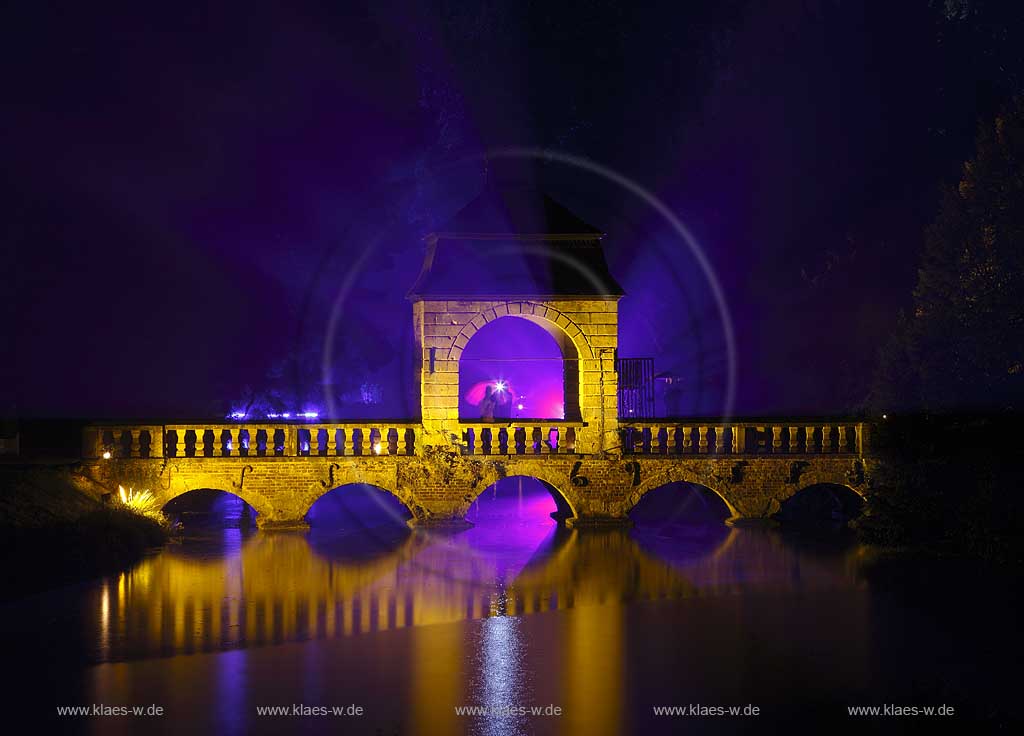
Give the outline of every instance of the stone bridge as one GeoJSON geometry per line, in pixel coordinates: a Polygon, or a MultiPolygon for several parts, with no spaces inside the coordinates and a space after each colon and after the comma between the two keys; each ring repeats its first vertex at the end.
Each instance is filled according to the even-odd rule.
{"type": "MultiPolygon", "coordinates": [[[[773,516],[783,502],[810,484],[839,484],[863,495],[874,470],[867,424],[842,418],[786,419],[666,419],[637,422],[635,416],[654,416],[652,387],[628,376],[620,386],[619,303],[625,293],[609,270],[603,253],[602,233],[547,196],[521,187],[488,188],[443,227],[426,237],[422,271],[406,297],[411,301],[415,363],[411,378],[419,396],[419,418],[414,421],[293,422],[247,419],[231,423],[96,425],[86,428],[83,449],[86,473],[112,492],[120,485],[151,490],[162,504],[193,489],[217,489],[238,495],[256,510],[260,527],[303,526],[306,513],[321,495],[349,483],[371,484],[397,497],[409,510],[413,524],[462,523],[467,509],[484,489],[505,477],[528,476],[545,482],[568,526],[620,522],[648,491],[679,480],[705,486],[722,498],[735,520],[773,516]],[[481,422],[482,405],[467,407],[466,351],[478,334],[512,320],[517,328],[537,330],[561,353],[562,417],[481,422]],[[652,399],[639,410],[629,408],[640,394],[652,399]]],[[[495,391],[503,391],[501,375],[488,377],[495,391]]]]}
{"type": "Polygon", "coordinates": [[[119,485],[152,491],[161,505],[191,490],[213,489],[235,494],[254,508],[260,528],[303,528],[308,510],[325,493],[348,484],[369,484],[395,496],[409,509],[412,524],[460,524],[479,493],[503,478],[522,476],[541,480],[550,491],[567,526],[626,522],[628,513],[648,491],[673,482],[695,483],[710,489],[726,503],[733,520],[770,518],[789,497],[814,484],[836,484],[864,495],[876,463],[869,451],[869,424],[841,420],[694,422],[663,421],[656,423],[618,423],[619,445],[599,452],[581,452],[590,428],[584,422],[548,422],[462,423],[462,434],[441,436],[426,423],[286,423],[264,424],[90,425],[83,434],[83,472],[113,493],[119,485]]]}

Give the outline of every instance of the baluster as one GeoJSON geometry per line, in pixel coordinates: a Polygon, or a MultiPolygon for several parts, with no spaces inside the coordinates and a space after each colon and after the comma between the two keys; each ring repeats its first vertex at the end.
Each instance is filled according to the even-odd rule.
{"type": "Polygon", "coordinates": [[[829,424],[822,427],[822,447],[821,449],[822,453],[829,453],[832,451],[831,442],[831,432],[832,428],[829,424]]]}
{"type": "Polygon", "coordinates": [[[814,426],[805,426],[805,452],[810,454],[815,452],[814,434],[815,428],[814,426]]]}
{"type": "Polygon", "coordinates": [[[326,430],[326,451],[328,456],[337,456],[337,427],[328,427],[326,430]]]}
{"type": "Polygon", "coordinates": [[[513,435],[515,446],[515,454],[526,454],[527,433],[525,427],[516,427],[513,435]]]}
{"type": "Polygon", "coordinates": [[[660,437],[660,426],[652,426],[650,429],[650,448],[651,454],[661,454],[663,445],[662,445],[660,437]]]}
{"type": "Polygon", "coordinates": [[[798,432],[799,428],[795,426],[788,426],[789,442],[789,453],[796,453],[799,451],[798,444],[798,432]]]}
{"type": "Polygon", "coordinates": [[[837,450],[839,453],[843,453],[847,452],[847,429],[846,425],[839,425],[837,429],[837,441],[838,445],[837,450]]]}
{"type": "Polygon", "coordinates": [[[699,453],[706,454],[708,451],[708,426],[702,425],[698,427],[698,449],[699,453]]]}
{"type": "Polygon", "coordinates": [[[666,454],[677,454],[677,444],[679,440],[679,431],[678,427],[672,426],[665,427],[666,434],[665,441],[665,450],[666,454]]]}
{"type": "Polygon", "coordinates": [[[759,426],[756,428],[757,448],[756,450],[757,454],[767,454],[767,431],[765,426],[759,426]]]}
{"type": "Polygon", "coordinates": [[[737,455],[743,453],[743,441],[745,431],[743,425],[731,425],[731,454],[737,455]]]}
{"type": "Polygon", "coordinates": [[[545,432],[546,436],[546,446],[548,454],[557,454],[560,450],[559,446],[561,441],[560,432],[557,426],[552,428],[548,428],[545,432]],[[552,435],[554,435],[554,439],[552,439],[552,435]]]}
{"type": "Polygon", "coordinates": [[[681,429],[683,435],[682,450],[683,454],[690,454],[693,452],[692,433],[692,428],[684,425],[681,429]]]}
{"type": "Polygon", "coordinates": [[[147,457],[152,458],[162,457],[162,452],[160,448],[160,430],[156,427],[149,427],[147,431],[149,439],[147,451],[147,457]]]}
{"type": "Polygon", "coordinates": [[[870,425],[863,423],[859,423],[854,427],[855,435],[855,445],[857,454],[862,456],[870,450],[870,425]]]}
{"type": "Polygon", "coordinates": [[[126,430],[129,434],[129,456],[135,458],[140,456],[140,430],[130,430],[126,430]]]}
{"type": "Polygon", "coordinates": [[[569,453],[575,453],[577,436],[576,429],[570,426],[566,430],[566,451],[569,453]]]}
{"type": "Polygon", "coordinates": [[[775,454],[781,452],[782,448],[782,427],[778,426],[771,426],[772,438],[772,450],[775,454]]]}
{"type": "Polygon", "coordinates": [[[231,432],[232,431],[224,429],[218,434],[216,430],[214,430],[214,457],[221,457],[230,454],[231,432]],[[227,432],[227,441],[224,436],[227,432]]]}
{"type": "Polygon", "coordinates": [[[542,438],[542,432],[540,427],[533,427],[531,433],[532,445],[533,454],[538,454],[541,452],[542,438]]]}
{"type": "Polygon", "coordinates": [[[360,448],[361,442],[357,444],[356,439],[356,428],[350,426],[345,429],[345,455],[350,457],[355,455],[360,448]]]}

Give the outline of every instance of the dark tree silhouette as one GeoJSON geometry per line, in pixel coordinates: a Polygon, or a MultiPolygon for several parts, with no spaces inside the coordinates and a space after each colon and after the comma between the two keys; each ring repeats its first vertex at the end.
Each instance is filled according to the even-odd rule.
{"type": "Polygon", "coordinates": [[[1018,98],[990,123],[980,126],[975,157],[964,164],[962,177],[957,187],[946,191],[937,218],[927,230],[911,315],[902,319],[882,355],[872,403],[879,409],[944,411],[960,409],[1020,410],[1024,396],[1024,99],[1018,98]]]}

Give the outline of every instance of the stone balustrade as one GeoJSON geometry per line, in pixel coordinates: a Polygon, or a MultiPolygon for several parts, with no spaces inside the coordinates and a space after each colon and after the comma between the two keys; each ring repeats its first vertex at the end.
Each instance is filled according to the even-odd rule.
{"type": "Polygon", "coordinates": [[[414,454],[416,436],[422,427],[419,423],[382,421],[375,422],[339,423],[220,423],[116,426],[104,425],[86,427],[83,437],[83,458],[227,457],[372,456],[414,454]]]}
{"type": "Polygon", "coordinates": [[[88,426],[83,433],[82,457],[87,458],[163,458],[164,437],[162,425],[141,425],[114,425],[88,426]]]}
{"type": "MultiPolygon", "coordinates": [[[[83,435],[83,458],[239,457],[285,457],[322,456],[337,457],[406,456],[415,454],[417,439],[423,431],[420,423],[379,421],[333,423],[199,423],[156,425],[94,425],[86,428],[83,435]]],[[[620,450],[623,454],[652,456],[707,455],[865,455],[868,451],[868,424],[855,422],[825,423],[819,420],[769,422],[723,422],[703,421],[681,422],[677,421],[619,423],[620,450]]],[[[510,422],[462,422],[461,451],[468,455],[544,455],[575,454],[584,441],[587,424],[583,422],[518,420],[510,422]]]]}
{"type": "Polygon", "coordinates": [[[628,422],[620,420],[621,449],[624,454],[645,455],[685,455],[698,454],[759,455],[782,454],[788,455],[863,454],[867,453],[868,425],[864,423],[824,423],[820,420],[792,421],[765,423],[735,422],[707,422],[695,421],[691,423],[661,422],[628,422]]]}
{"type": "Polygon", "coordinates": [[[587,425],[583,422],[532,420],[515,420],[511,422],[460,422],[463,428],[462,449],[465,454],[478,455],[529,455],[572,454],[576,452],[577,443],[583,441],[582,433],[587,425]]]}

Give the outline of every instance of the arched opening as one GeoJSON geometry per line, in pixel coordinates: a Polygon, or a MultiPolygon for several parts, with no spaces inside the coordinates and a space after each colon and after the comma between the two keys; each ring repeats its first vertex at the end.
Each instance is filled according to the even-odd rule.
{"type": "Polygon", "coordinates": [[[384,489],[368,484],[353,483],[337,487],[320,496],[307,511],[305,518],[314,532],[324,532],[334,534],[353,534],[371,530],[380,531],[393,528],[404,533],[408,531],[407,521],[412,516],[408,508],[396,497],[384,489]]]}
{"type": "Polygon", "coordinates": [[[628,514],[636,526],[651,527],[664,527],[701,524],[721,524],[731,516],[731,511],[723,499],[711,489],[699,484],[684,482],[672,482],[648,491],[628,514]]]}
{"type": "Polygon", "coordinates": [[[175,526],[179,526],[187,532],[196,532],[205,530],[236,529],[246,530],[255,528],[257,513],[254,508],[237,495],[226,491],[215,489],[195,489],[173,498],[164,505],[163,511],[175,526]]]}
{"type": "Polygon", "coordinates": [[[724,523],[732,514],[728,505],[716,492],[702,485],[685,482],[672,482],[648,491],[628,514],[634,525],[631,533],[640,545],[661,558],[673,561],[687,561],[704,557],[719,547],[732,532],[724,523]]]}
{"type": "Polygon", "coordinates": [[[466,421],[530,419],[574,419],[579,417],[579,370],[578,355],[574,344],[561,330],[545,320],[524,316],[500,318],[489,323],[474,334],[459,357],[459,417],[466,421]]]}
{"type": "Polygon", "coordinates": [[[477,496],[466,515],[466,519],[475,525],[495,527],[506,526],[510,528],[525,527],[529,528],[540,527],[545,529],[557,525],[565,519],[574,516],[573,510],[561,493],[551,484],[531,476],[509,476],[491,485],[477,496]]]}
{"type": "Polygon", "coordinates": [[[452,544],[461,550],[472,553],[475,559],[480,552],[499,580],[510,582],[525,567],[548,555],[558,546],[557,542],[564,530],[558,519],[572,515],[571,509],[558,490],[546,482],[527,476],[511,476],[494,483],[479,494],[466,514],[466,519],[474,525],[458,535],[452,544]]]}
{"type": "Polygon", "coordinates": [[[806,487],[784,502],[774,517],[782,525],[805,530],[820,531],[837,531],[847,528],[848,523],[859,516],[863,510],[864,502],[860,496],[849,488],[840,484],[821,483],[806,487]]]}

